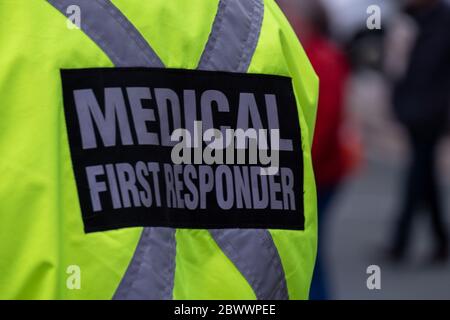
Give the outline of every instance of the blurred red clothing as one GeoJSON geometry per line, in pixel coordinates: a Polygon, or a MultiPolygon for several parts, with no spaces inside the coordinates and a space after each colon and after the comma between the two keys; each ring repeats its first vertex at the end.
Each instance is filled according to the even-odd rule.
{"type": "Polygon", "coordinates": [[[318,189],[333,186],[338,183],[349,168],[350,159],[342,138],[341,128],[343,123],[345,87],[349,72],[349,67],[345,57],[342,51],[330,41],[321,35],[316,35],[309,38],[303,45],[312,64],[320,80],[320,89],[316,125],[312,150],[312,157],[318,189]]]}

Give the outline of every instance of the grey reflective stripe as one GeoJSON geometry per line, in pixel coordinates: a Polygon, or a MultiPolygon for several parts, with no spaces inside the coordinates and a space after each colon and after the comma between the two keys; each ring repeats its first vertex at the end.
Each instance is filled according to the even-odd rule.
{"type": "Polygon", "coordinates": [[[163,67],[163,64],[159,58],[141,35],[122,13],[108,0],[46,0],[66,16],[67,8],[72,5],[79,6],[81,14],[80,21],[81,19],[80,27],[105,53],[117,67],[131,67],[144,66],[163,67]]]}
{"type": "Polygon", "coordinates": [[[214,239],[225,254],[235,265],[252,287],[258,300],[284,300],[289,298],[287,288],[284,272],[278,252],[270,233],[266,230],[260,229],[215,229],[210,231],[214,239]]]}
{"type": "Polygon", "coordinates": [[[204,70],[208,70],[238,72],[246,72],[249,65],[258,41],[264,12],[264,5],[262,0],[220,0],[218,11],[215,18],[209,38],[199,62],[198,69],[204,70]]]}
{"type": "Polygon", "coordinates": [[[169,300],[173,298],[173,293],[175,266],[175,259],[176,249],[174,229],[168,228],[144,228],[133,258],[113,298],[116,299],[146,299],[169,300]]]}
{"type": "MultiPolygon", "coordinates": [[[[217,14],[209,38],[199,62],[198,69],[207,70],[218,70],[234,72],[247,72],[249,66],[258,41],[264,13],[263,0],[220,0],[217,14]]],[[[249,283],[254,291],[257,299],[289,299],[285,275],[278,251],[268,230],[258,229],[215,229],[210,231],[214,239],[221,249],[234,264],[249,283]]]]}
{"type": "MultiPolygon", "coordinates": [[[[139,66],[150,67],[164,67],[163,63],[137,30],[128,20],[110,1],[102,0],[46,0],[65,15],[68,5],[78,5],[81,10],[81,28],[105,53],[117,67],[135,67],[139,66]]],[[[176,243],[174,229],[164,228],[144,228],[132,259],[125,274],[114,295],[114,299],[172,299],[175,267],[176,243]]]]}

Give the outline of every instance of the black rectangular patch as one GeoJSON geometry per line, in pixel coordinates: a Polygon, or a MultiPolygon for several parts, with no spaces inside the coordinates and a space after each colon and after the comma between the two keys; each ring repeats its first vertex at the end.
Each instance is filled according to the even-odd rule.
{"type": "Polygon", "coordinates": [[[171,69],[132,68],[61,69],[63,88],[65,116],[73,166],[85,231],[90,232],[137,226],[161,226],[177,228],[258,228],[304,230],[302,143],[296,103],[290,78],[280,76],[171,69]],[[170,135],[180,128],[178,140],[172,141],[170,135]],[[273,167],[273,174],[264,174],[261,168],[273,167]]]}

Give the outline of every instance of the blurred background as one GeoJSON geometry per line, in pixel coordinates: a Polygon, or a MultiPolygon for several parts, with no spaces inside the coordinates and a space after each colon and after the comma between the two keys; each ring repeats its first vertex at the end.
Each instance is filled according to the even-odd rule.
{"type": "Polygon", "coordinates": [[[450,299],[450,265],[448,257],[448,243],[450,200],[450,162],[449,116],[450,98],[450,8],[446,0],[277,0],[299,38],[321,80],[318,115],[313,147],[313,158],[318,188],[319,226],[319,253],[311,293],[311,299],[450,299]],[[369,276],[366,271],[369,265],[378,265],[381,270],[381,290],[368,290],[366,283],[369,276]],[[377,7],[380,14],[377,22],[377,7]]]}

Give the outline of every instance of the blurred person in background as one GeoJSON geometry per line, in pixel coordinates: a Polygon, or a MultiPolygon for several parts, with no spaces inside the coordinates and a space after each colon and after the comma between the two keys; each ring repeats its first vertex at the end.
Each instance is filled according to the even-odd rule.
{"type": "Polygon", "coordinates": [[[329,38],[327,14],[320,0],[279,0],[278,2],[299,38],[320,80],[319,91],[319,100],[312,151],[313,166],[315,174],[318,197],[319,241],[317,257],[313,279],[310,292],[310,300],[324,300],[329,298],[328,279],[324,261],[324,252],[321,244],[325,242],[323,229],[327,210],[344,176],[348,172],[351,157],[346,148],[342,138],[342,130],[344,110],[344,99],[346,84],[349,72],[349,67],[344,54],[341,49],[329,38]]]}
{"type": "Polygon", "coordinates": [[[401,124],[405,127],[411,146],[411,162],[406,182],[403,202],[395,232],[393,245],[389,252],[392,259],[398,261],[404,258],[414,214],[422,204],[430,215],[434,236],[436,243],[432,258],[435,261],[445,261],[448,257],[448,239],[444,221],[443,210],[439,194],[436,173],[436,149],[448,126],[450,77],[450,8],[446,2],[438,0],[406,0],[405,12],[415,21],[416,36],[410,51],[404,72],[397,80],[394,88],[393,99],[394,113],[401,124]]]}

